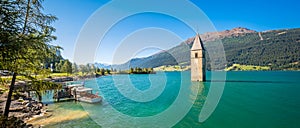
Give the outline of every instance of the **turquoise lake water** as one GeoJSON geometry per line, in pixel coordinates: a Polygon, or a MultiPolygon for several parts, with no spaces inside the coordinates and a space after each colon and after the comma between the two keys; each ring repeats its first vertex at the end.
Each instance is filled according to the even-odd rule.
{"type": "MultiPolygon", "coordinates": [[[[300,128],[300,72],[292,71],[272,71],[264,72],[260,71],[238,72],[226,72],[226,81],[217,77],[211,78],[211,72],[207,72],[207,82],[190,82],[190,72],[163,72],[155,74],[143,75],[124,75],[106,76],[91,80],[85,80],[85,86],[94,88],[94,93],[98,92],[105,100],[99,104],[92,104],[69,102],[50,104],[49,107],[62,108],[72,110],[83,110],[89,113],[89,117],[47,125],[49,127],[100,127],[99,125],[106,127],[180,127],[187,128],[191,127],[210,128],[300,128]],[[213,83],[217,87],[221,87],[224,83],[224,88],[222,96],[215,109],[208,119],[203,122],[199,122],[199,115],[213,83]]],[[[59,114],[68,114],[60,110],[59,114]]],[[[50,96],[43,96],[45,98],[50,96]]]]}

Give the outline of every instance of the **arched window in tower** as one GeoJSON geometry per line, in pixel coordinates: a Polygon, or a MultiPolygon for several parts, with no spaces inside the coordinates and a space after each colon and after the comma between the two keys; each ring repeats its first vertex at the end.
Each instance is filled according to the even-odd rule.
{"type": "Polygon", "coordinates": [[[195,58],[198,58],[198,53],[195,53],[195,58]]]}

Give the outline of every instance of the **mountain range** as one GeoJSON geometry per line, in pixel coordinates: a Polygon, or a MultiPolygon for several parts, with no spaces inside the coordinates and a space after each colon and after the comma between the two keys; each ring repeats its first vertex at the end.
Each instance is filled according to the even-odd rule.
{"type": "MultiPolygon", "coordinates": [[[[211,61],[208,54],[207,58],[207,66],[208,70],[219,70],[232,65],[235,64],[254,65],[259,66],[268,66],[272,70],[300,70],[300,28],[290,29],[272,30],[259,32],[245,28],[240,27],[218,32],[210,32],[199,35],[204,43],[204,47],[208,48],[212,46],[218,42],[222,43],[224,48],[226,59],[226,63],[222,62],[218,62],[222,56],[214,56],[214,65],[212,68],[211,61]]],[[[195,37],[191,37],[185,41],[180,43],[176,46],[165,51],[162,51],[148,57],[142,58],[134,58],[123,64],[115,65],[108,66],[108,64],[102,67],[112,67],[116,69],[123,70],[128,69],[130,67],[153,68],[166,65],[176,65],[185,66],[190,65],[190,49],[193,43],[195,37]]],[[[213,49],[218,52],[223,49],[213,49]]]]}

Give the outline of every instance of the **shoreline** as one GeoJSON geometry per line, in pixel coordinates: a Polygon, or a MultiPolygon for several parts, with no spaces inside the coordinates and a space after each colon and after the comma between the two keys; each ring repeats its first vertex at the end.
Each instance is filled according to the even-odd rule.
{"type": "MultiPolygon", "coordinates": [[[[46,106],[48,105],[46,105],[41,102],[36,101],[29,98],[23,98],[19,97],[18,99],[15,99],[11,101],[11,103],[9,111],[9,118],[17,118],[12,120],[16,121],[18,120],[23,122],[27,127],[31,127],[33,125],[29,123],[28,122],[28,121],[48,114],[48,110],[46,106]]],[[[4,110],[6,103],[7,93],[4,93],[0,95],[1,104],[0,102],[1,117],[4,110]]]]}
{"type": "Polygon", "coordinates": [[[33,119],[27,121],[27,123],[31,124],[35,127],[39,127],[57,125],[55,124],[63,123],[71,121],[89,118],[88,112],[84,111],[80,104],[81,103],[72,102],[68,103],[62,102],[58,102],[60,103],[49,104],[49,106],[47,106],[48,112],[49,110],[48,115],[36,116],[35,118],[31,118],[33,119]],[[71,108],[73,109],[68,109],[71,108]]]}

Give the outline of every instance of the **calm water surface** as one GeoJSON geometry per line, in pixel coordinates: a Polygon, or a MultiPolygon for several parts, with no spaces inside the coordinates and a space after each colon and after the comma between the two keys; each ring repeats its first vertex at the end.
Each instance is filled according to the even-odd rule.
{"type": "MultiPolygon", "coordinates": [[[[286,71],[254,72],[251,71],[247,72],[227,72],[227,77],[225,81],[210,78],[211,72],[208,72],[208,82],[193,84],[185,80],[190,78],[190,72],[168,72],[160,74],[140,75],[126,75],[108,76],[86,81],[85,85],[94,89],[95,94],[97,92],[106,99],[100,104],[91,105],[91,104],[68,102],[57,103],[49,105],[49,108],[54,110],[52,120],[45,121],[46,127],[101,127],[97,124],[102,124],[102,126],[117,127],[133,127],[137,126],[142,127],[160,127],[159,123],[169,123],[168,120],[159,120],[155,123],[149,125],[145,122],[135,121],[135,118],[131,119],[120,116],[120,113],[132,117],[145,117],[154,116],[167,110],[178,97],[180,88],[186,88],[184,92],[187,96],[196,99],[187,99],[191,101],[195,101],[188,113],[173,127],[225,128],[251,128],[255,127],[270,128],[296,128],[300,127],[300,72],[286,71]],[[225,82],[225,86],[223,94],[217,107],[210,117],[203,123],[198,122],[198,116],[203,105],[212,82],[225,82]],[[129,85],[132,84],[137,90],[142,91],[153,89],[155,93],[149,93],[145,97],[130,92],[129,85]],[[131,97],[140,97],[136,100],[147,100],[150,96],[150,101],[140,102],[129,98],[131,97]],[[131,93],[131,96],[124,96],[123,93],[131,93]],[[198,86],[200,91],[194,93],[194,91],[198,86]],[[151,88],[151,84],[158,86],[151,88]],[[111,109],[118,110],[119,114],[111,109]],[[118,91],[123,89],[123,92],[118,91]]],[[[45,102],[49,102],[48,98],[52,96],[44,96],[45,102]]],[[[178,112],[182,111],[178,108],[178,112]]]]}

